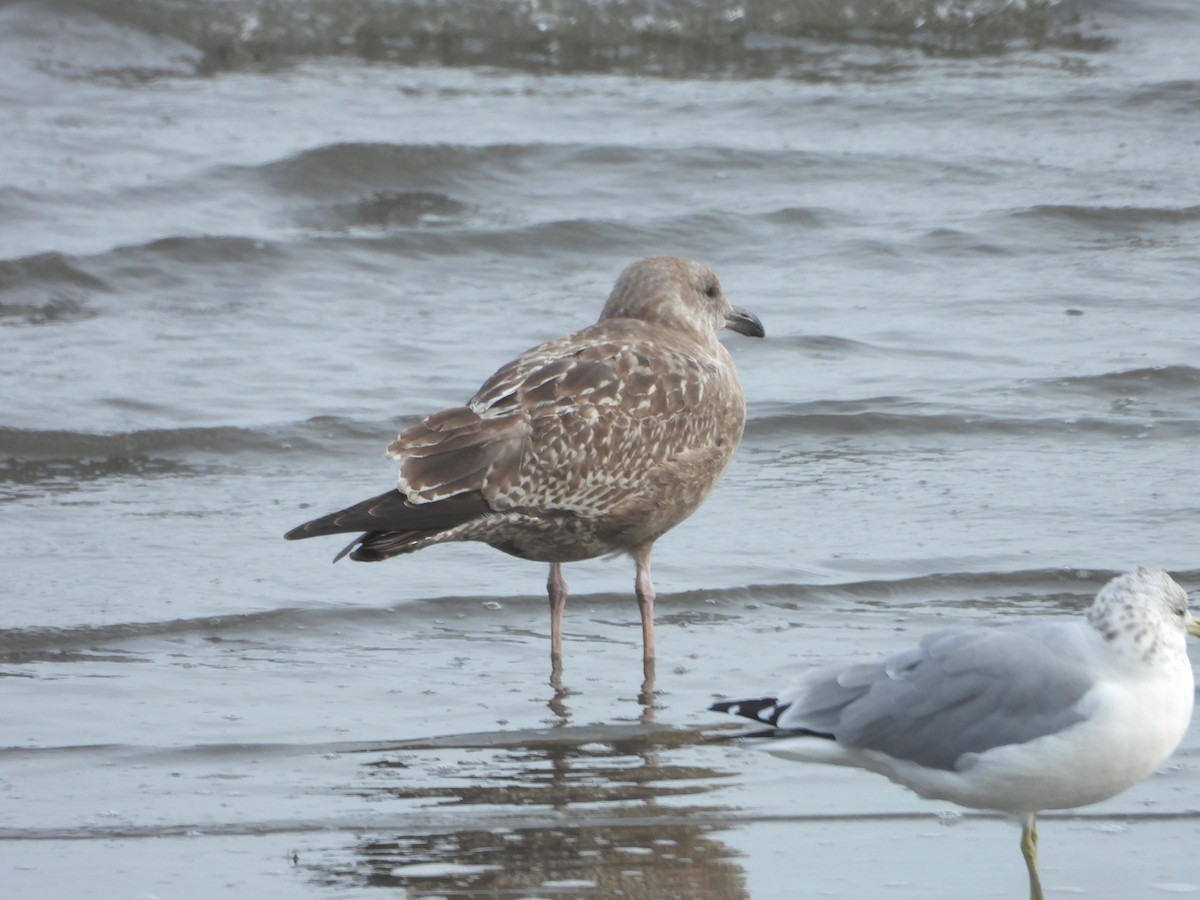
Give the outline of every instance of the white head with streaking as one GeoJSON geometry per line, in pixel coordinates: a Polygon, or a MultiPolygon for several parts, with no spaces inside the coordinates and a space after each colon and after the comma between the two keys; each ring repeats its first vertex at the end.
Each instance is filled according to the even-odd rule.
{"type": "Polygon", "coordinates": [[[1108,799],[1153,773],[1175,751],[1191,719],[1195,687],[1185,636],[1200,636],[1200,623],[1189,613],[1186,593],[1165,571],[1143,566],[1110,580],[1099,592],[1083,621],[1025,621],[1006,625],[950,628],[930,633],[916,647],[879,662],[814,670],[778,696],[716,703],[711,707],[772,726],[772,730],[748,735],[772,754],[795,760],[859,767],[877,772],[925,797],[1009,814],[1022,822],[1021,848],[1027,864],[1032,900],[1043,900],[1036,857],[1036,816],[1040,810],[1074,808],[1108,799]]]}

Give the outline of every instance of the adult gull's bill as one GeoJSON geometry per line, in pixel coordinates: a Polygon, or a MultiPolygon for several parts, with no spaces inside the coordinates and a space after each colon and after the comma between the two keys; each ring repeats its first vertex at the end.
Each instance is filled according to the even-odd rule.
{"type": "Polygon", "coordinates": [[[1152,774],[1175,750],[1189,726],[1195,690],[1185,635],[1200,636],[1200,623],[1189,613],[1185,591],[1168,575],[1157,568],[1141,567],[1110,580],[1098,593],[1083,621],[1032,621],[994,626],[955,627],[929,633],[916,647],[879,662],[814,670],[775,697],[714,703],[710,708],[774,726],[772,730],[748,735],[769,752],[788,759],[858,767],[877,772],[925,797],[1010,814],[1022,823],[1021,849],[1028,869],[1031,899],[1043,900],[1037,864],[1036,816],[1040,810],[1073,808],[1106,800],[1152,774]]]}
{"type": "Polygon", "coordinates": [[[464,406],[441,410],[406,430],[389,446],[386,455],[401,462],[397,488],[297,527],[284,535],[289,539],[362,531],[341,554],[359,561],[377,561],[449,541],[480,541],[516,557],[550,563],[551,653],[557,671],[561,660],[562,616],[568,592],[560,564],[616,553],[630,553],[636,562],[635,590],[641,615],[644,660],[654,658],[653,605],[650,559],[653,542],[699,508],[728,466],[740,441],[745,420],[745,400],[732,358],[716,336],[722,328],[762,338],[763,326],[754,314],[730,305],[714,272],[695,261],[659,256],[633,263],[620,275],[596,324],[532,348],[494,373],[464,406]]]}

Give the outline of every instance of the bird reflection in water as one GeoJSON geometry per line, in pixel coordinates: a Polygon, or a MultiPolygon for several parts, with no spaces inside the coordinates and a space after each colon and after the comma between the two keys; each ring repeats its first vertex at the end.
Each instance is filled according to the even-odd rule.
{"type": "Polygon", "coordinates": [[[414,896],[495,897],[547,891],[556,896],[638,896],[733,900],[749,896],[735,853],[720,840],[720,824],[732,811],[722,807],[673,802],[660,807],[660,800],[707,794],[723,773],[686,762],[698,734],[636,725],[606,725],[536,732],[508,733],[396,745],[363,766],[366,777],[356,792],[386,808],[397,805],[418,826],[360,835],[346,857],[309,863],[313,878],[323,883],[401,889],[414,896]]]}

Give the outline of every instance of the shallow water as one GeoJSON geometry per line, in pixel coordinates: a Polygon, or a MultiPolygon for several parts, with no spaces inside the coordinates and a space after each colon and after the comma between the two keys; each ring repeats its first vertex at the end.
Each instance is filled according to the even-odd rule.
{"type": "MultiPolygon", "coordinates": [[[[987,817],[937,819],[944,810],[866,773],[804,768],[713,739],[734,725],[704,711],[715,696],[772,689],[807,665],[890,652],[940,624],[1078,612],[1110,573],[1142,562],[1166,567],[1189,589],[1200,583],[1195,467],[1200,361],[1194,315],[1200,225],[1195,8],[1189,3],[759,5],[750,11],[707,5],[558,4],[559,18],[529,18],[532,6],[444,4],[438,28],[404,18],[416,5],[95,2],[0,7],[0,336],[0,672],[5,690],[0,776],[0,872],[13,897],[366,896],[1013,897],[1025,890],[1015,828],[987,817]],[[549,687],[543,569],[473,545],[438,547],[382,566],[328,565],[338,542],[279,540],[297,522],[387,488],[395,472],[381,451],[398,429],[437,407],[462,402],[494,368],[530,345],[592,322],[619,269],[651,251],[695,256],[718,271],[730,298],[763,318],[767,341],[729,339],[751,406],[743,448],[703,509],[659,543],[656,694],[644,697],[629,560],[570,565],[563,695],[549,687]]],[[[1042,827],[1042,865],[1048,890],[1102,897],[1200,892],[1197,726],[1164,772],[1123,796],[1042,827]]]]}

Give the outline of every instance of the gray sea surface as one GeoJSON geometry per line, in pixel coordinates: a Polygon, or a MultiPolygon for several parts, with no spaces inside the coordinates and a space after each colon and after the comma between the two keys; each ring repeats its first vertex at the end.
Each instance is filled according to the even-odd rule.
{"type": "MultiPolygon", "coordinates": [[[[869,773],[788,763],[720,739],[737,726],[705,709],[716,698],[768,693],[808,666],[889,653],[939,625],[1077,615],[1112,573],[1146,562],[1200,588],[1200,7],[1189,0],[764,0],[760,2],[251,0],[35,0],[0,5],[0,894],[17,898],[1011,898],[1027,890],[1014,827],[993,816],[954,813],[869,773]],[[562,691],[550,686],[544,568],[471,544],[440,546],[380,565],[330,564],[338,541],[283,542],[292,525],[390,488],[396,469],[382,451],[400,428],[469,396],[491,371],[527,347],[591,323],[621,268],[652,252],[693,256],[717,271],[731,300],[762,317],[766,341],[728,337],[750,404],[743,447],[703,508],[656,545],[658,659],[653,692],[644,691],[631,560],[570,564],[562,691]]],[[[1040,855],[1048,896],[1123,898],[1200,894],[1200,725],[1161,772],[1117,799],[1043,820],[1040,855]]]]}

